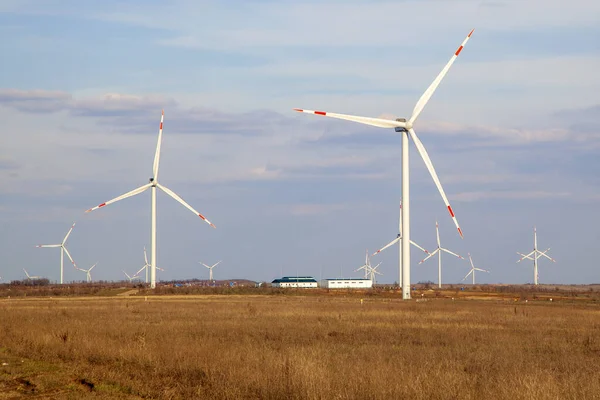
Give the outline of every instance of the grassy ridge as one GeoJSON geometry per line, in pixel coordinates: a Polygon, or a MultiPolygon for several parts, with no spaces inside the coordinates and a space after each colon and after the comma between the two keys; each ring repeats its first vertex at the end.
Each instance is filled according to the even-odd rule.
{"type": "Polygon", "coordinates": [[[438,300],[404,302],[386,298],[365,298],[362,305],[359,298],[330,296],[241,296],[173,297],[166,296],[93,299],[13,299],[0,301],[0,357],[24,358],[43,371],[38,374],[33,368],[24,373],[4,371],[0,383],[10,384],[23,393],[33,385],[42,396],[46,386],[54,388],[54,398],[170,398],[361,399],[407,398],[416,399],[600,399],[600,375],[597,368],[600,355],[600,310],[597,305],[575,305],[544,302],[536,304],[438,300]],[[56,377],[62,377],[62,383],[45,384],[56,377]],[[47,373],[48,368],[54,368],[59,372],[47,373]]]}

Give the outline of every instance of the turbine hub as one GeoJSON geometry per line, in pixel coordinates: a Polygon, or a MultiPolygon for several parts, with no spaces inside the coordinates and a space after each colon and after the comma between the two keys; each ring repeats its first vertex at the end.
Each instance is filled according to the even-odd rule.
{"type": "Polygon", "coordinates": [[[397,122],[401,122],[405,124],[405,127],[396,127],[395,130],[397,132],[407,132],[407,130],[412,128],[412,123],[408,122],[405,118],[397,118],[396,120],[397,122]]]}

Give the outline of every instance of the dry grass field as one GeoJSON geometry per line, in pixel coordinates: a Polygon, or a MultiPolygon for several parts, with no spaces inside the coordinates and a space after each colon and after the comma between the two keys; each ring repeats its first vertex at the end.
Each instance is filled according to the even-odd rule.
{"type": "Polygon", "coordinates": [[[129,399],[146,398],[169,399],[468,399],[600,399],[600,307],[597,303],[521,302],[433,299],[406,302],[388,298],[365,298],[363,304],[356,296],[289,296],[214,295],[201,296],[143,296],[1,299],[0,307],[0,399],[27,398],[78,399],[129,399]]]}

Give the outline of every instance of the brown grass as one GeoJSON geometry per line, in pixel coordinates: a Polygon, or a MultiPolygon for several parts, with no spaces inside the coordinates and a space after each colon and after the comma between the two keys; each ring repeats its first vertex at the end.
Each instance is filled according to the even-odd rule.
{"type": "Polygon", "coordinates": [[[600,399],[600,309],[596,304],[583,305],[543,302],[515,303],[422,299],[418,302],[384,298],[365,298],[363,304],[356,297],[306,296],[214,296],[209,296],[116,298],[7,299],[0,302],[0,361],[7,360],[8,366],[0,366],[0,400],[5,392],[25,396],[29,393],[55,398],[149,398],[172,399],[208,398],[213,399],[522,399],[600,399]]]}

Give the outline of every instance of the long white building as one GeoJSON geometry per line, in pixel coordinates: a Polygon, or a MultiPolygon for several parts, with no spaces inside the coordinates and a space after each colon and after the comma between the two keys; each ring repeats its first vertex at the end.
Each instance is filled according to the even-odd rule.
{"type": "Polygon", "coordinates": [[[323,279],[321,282],[321,288],[334,289],[358,288],[363,289],[368,288],[372,288],[373,284],[373,281],[369,279],[353,278],[347,278],[343,279],[323,279]]]}
{"type": "Polygon", "coordinates": [[[317,288],[318,284],[316,280],[312,277],[281,277],[283,278],[273,280],[271,283],[271,287],[288,288],[317,288]]]}

